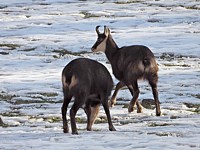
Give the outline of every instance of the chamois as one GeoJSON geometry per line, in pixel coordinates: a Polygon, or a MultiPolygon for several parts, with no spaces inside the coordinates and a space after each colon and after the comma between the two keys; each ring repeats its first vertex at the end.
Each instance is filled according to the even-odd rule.
{"type": "Polygon", "coordinates": [[[4,124],[2,119],[1,118],[0,116],[0,125],[3,125],[4,124]]]}
{"type": "Polygon", "coordinates": [[[110,103],[112,107],[116,101],[116,96],[120,88],[124,87],[122,86],[127,86],[133,97],[129,105],[128,111],[131,112],[135,109],[134,108],[135,104],[137,104],[137,111],[138,113],[142,112],[142,107],[138,100],[139,92],[138,82],[136,82],[140,79],[144,79],[148,81],[152,89],[153,96],[155,101],[156,109],[156,115],[159,116],[161,115],[160,106],[158,96],[157,86],[158,76],[157,71],[158,73],[158,67],[154,55],[148,47],[141,45],[126,46],[119,48],[113,39],[110,33],[110,29],[108,27],[104,26],[104,33],[100,33],[99,28],[101,26],[96,26],[96,30],[98,38],[94,45],[91,48],[93,52],[97,52],[100,51],[105,52],[106,55],[111,64],[113,72],[116,78],[120,81],[116,86],[115,92],[111,98],[110,103]]]}
{"type": "Polygon", "coordinates": [[[74,98],[74,102],[70,110],[70,115],[72,134],[78,134],[76,125],[75,116],[79,108],[84,108],[85,112],[87,115],[87,130],[92,130],[92,126],[98,114],[99,110],[100,104],[102,104],[106,113],[108,121],[110,131],[116,131],[112,123],[109,109],[108,100],[112,90],[113,86],[113,81],[111,76],[105,66],[97,62],[97,61],[85,58],[79,58],[74,60],[73,60],[66,65],[62,72],[62,80],[64,100],[61,110],[62,111],[63,127],[63,133],[69,133],[68,122],[66,116],[67,108],[73,96],[74,98]]]}

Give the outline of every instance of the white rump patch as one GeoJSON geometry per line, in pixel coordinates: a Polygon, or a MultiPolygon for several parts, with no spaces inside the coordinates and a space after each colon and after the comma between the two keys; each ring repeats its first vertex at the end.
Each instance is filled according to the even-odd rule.
{"type": "Polygon", "coordinates": [[[78,80],[75,76],[74,74],[71,79],[71,84],[70,82],[69,89],[70,89],[75,86],[78,82],[78,80]]]}
{"type": "Polygon", "coordinates": [[[138,65],[138,69],[142,71],[144,71],[145,68],[143,62],[141,60],[138,65]]]}
{"type": "Polygon", "coordinates": [[[66,77],[64,76],[62,76],[62,79],[63,87],[68,87],[70,89],[75,86],[78,82],[78,80],[75,76],[74,74],[71,79],[71,83],[69,85],[66,81],[66,77]]]}
{"type": "Polygon", "coordinates": [[[68,87],[68,85],[66,81],[66,78],[63,74],[62,79],[63,88],[64,87],[68,87]]]}

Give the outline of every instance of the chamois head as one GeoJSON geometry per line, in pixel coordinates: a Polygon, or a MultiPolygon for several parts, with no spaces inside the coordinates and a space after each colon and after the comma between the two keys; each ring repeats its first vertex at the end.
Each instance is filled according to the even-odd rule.
{"type": "Polygon", "coordinates": [[[110,31],[108,27],[104,26],[104,33],[100,33],[99,28],[101,26],[96,26],[96,30],[97,34],[98,38],[97,36],[97,41],[95,43],[92,47],[92,51],[94,52],[98,52],[100,51],[105,52],[106,48],[106,42],[108,38],[109,34],[110,36],[110,31]]]}

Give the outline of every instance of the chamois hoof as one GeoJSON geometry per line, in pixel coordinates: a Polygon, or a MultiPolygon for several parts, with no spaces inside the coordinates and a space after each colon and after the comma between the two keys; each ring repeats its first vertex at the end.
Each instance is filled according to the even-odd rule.
{"type": "Polygon", "coordinates": [[[135,108],[134,106],[130,105],[129,104],[128,111],[129,113],[133,112],[135,108]]]}
{"type": "Polygon", "coordinates": [[[130,113],[134,111],[133,107],[129,107],[128,110],[129,114],[130,113]]]}
{"type": "Polygon", "coordinates": [[[114,103],[110,100],[108,102],[108,106],[110,107],[114,107],[114,103]]]}
{"type": "Polygon", "coordinates": [[[63,132],[65,133],[69,133],[69,129],[67,128],[63,128],[63,132]]]}
{"type": "Polygon", "coordinates": [[[115,131],[117,130],[113,127],[109,128],[110,131],[115,131]]]}
{"type": "Polygon", "coordinates": [[[157,111],[156,116],[161,116],[161,112],[158,113],[157,111]]]}
{"type": "Polygon", "coordinates": [[[143,112],[142,107],[138,107],[140,108],[137,108],[137,113],[142,113],[143,112]]]}
{"type": "Polygon", "coordinates": [[[87,126],[87,131],[92,131],[92,130],[91,126],[89,129],[87,126]]]}
{"type": "Polygon", "coordinates": [[[78,135],[78,133],[79,132],[75,131],[71,133],[74,135],[78,135]]]}

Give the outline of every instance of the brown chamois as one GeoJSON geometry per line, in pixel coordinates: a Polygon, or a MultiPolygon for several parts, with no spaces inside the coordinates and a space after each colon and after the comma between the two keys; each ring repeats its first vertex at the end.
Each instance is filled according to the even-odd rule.
{"type": "Polygon", "coordinates": [[[62,72],[62,83],[63,87],[64,101],[62,106],[63,132],[68,133],[69,132],[68,123],[66,116],[67,108],[73,96],[74,98],[74,102],[70,110],[70,115],[72,134],[78,134],[75,120],[75,116],[79,108],[84,108],[85,112],[87,115],[87,130],[92,130],[92,126],[98,114],[100,105],[101,104],[103,105],[108,121],[110,131],[116,131],[112,123],[109,109],[108,100],[112,90],[113,86],[113,81],[111,76],[105,66],[93,60],[85,58],[79,58],[72,61],[66,65],[62,72]]]}
{"type": "Polygon", "coordinates": [[[4,124],[2,119],[1,118],[0,116],[0,126],[4,124]]]}
{"type": "Polygon", "coordinates": [[[138,100],[139,92],[138,82],[136,82],[140,79],[144,79],[148,81],[152,89],[153,94],[155,102],[156,110],[156,115],[159,116],[161,115],[160,106],[158,96],[157,86],[158,76],[157,71],[158,73],[158,67],[154,55],[148,47],[140,45],[126,46],[119,48],[113,39],[110,33],[110,31],[108,27],[104,26],[104,33],[100,33],[99,28],[101,26],[97,26],[96,31],[98,36],[97,40],[93,46],[92,49],[93,52],[97,52],[100,51],[105,52],[106,55],[111,64],[113,72],[116,78],[120,81],[116,86],[115,92],[111,98],[110,102],[111,106],[115,104],[116,100],[116,96],[120,88],[124,87],[122,86],[127,86],[133,97],[129,105],[128,111],[131,112],[135,109],[134,108],[135,104],[137,104],[137,111],[138,113],[142,112],[142,107],[138,100]]]}

